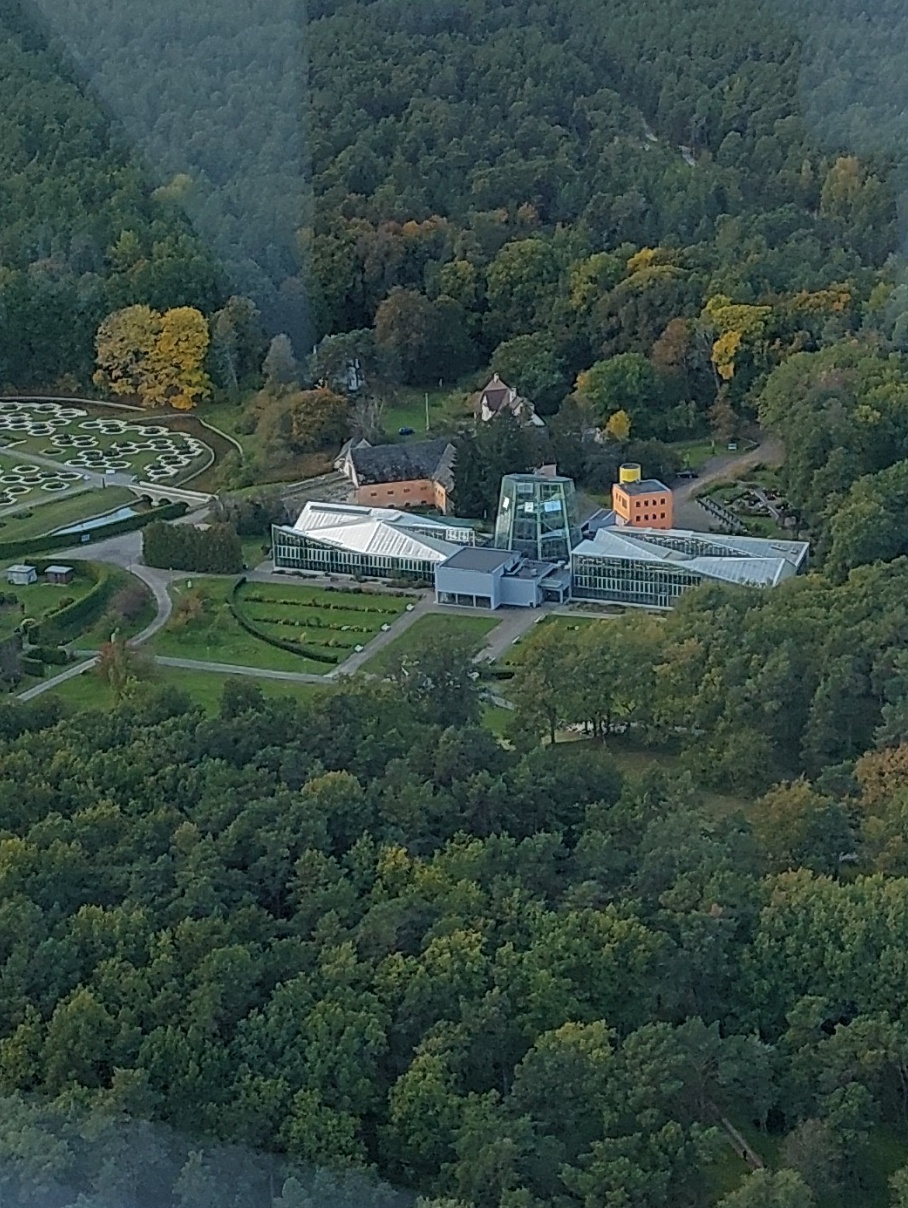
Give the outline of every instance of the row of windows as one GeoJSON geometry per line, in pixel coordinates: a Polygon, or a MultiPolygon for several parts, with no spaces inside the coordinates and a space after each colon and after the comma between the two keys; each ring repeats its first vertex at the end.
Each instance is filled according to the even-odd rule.
{"type": "Polygon", "coordinates": [[[443,604],[489,609],[493,606],[491,597],[480,595],[469,595],[460,593],[440,592],[438,596],[438,601],[443,604]]]}
{"type": "Polygon", "coordinates": [[[649,514],[644,514],[642,518],[643,520],[647,520],[666,519],[666,512],[662,511],[658,517],[654,512],[651,517],[649,514]]]}
{"type": "Polygon", "coordinates": [[[700,575],[676,569],[670,570],[662,566],[628,560],[584,557],[575,557],[573,561],[573,596],[580,598],[603,599],[661,607],[670,607],[684,591],[699,584],[701,579],[700,575]]]}
{"type": "Polygon", "coordinates": [[[291,569],[310,569],[326,572],[377,577],[399,576],[418,579],[431,579],[434,573],[435,563],[427,560],[400,557],[384,554],[365,554],[322,545],[303,536],[290,536],[285,533],[276,533],[274,547],[274,564],[276,568],[291,569]]]}

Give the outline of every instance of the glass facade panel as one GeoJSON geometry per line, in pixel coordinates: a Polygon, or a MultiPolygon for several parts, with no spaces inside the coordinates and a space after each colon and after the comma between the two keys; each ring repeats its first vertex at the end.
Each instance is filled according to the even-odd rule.
{"type": "Polygon", "coordinates": [[[698,585],[703,579],[700,575],[661,563],[583,555],[574,555],[572,570],[573,583],[572,594],[574,598],[599,599],[665,608],[672,607],[683,592],[698,585]]]}
{"type": "Polygon", "coordinates": [[[306,535],[276,527],[272,530],[273,560],[276,569],[307,570],[337,574],[379,578],[406,578],[416,580],[433,580],[436,563],[434,561],[355,552],[323,544],[306,535]]]}
{"type": "Polygon", "coordinates": [[[516,550],[538,561],[564,562],[569,559],[571,550],[580,540],[577,505],[573,480],[539,475],[507,475],[502,480],[495,530],[494,544],[497,548],[516,550]]]}

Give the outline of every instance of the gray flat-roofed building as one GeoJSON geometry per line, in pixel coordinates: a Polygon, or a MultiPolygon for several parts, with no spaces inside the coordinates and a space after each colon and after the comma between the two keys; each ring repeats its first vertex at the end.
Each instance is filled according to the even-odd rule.
{"type": "Polygon", "coordinates": [[[465,547],[456,553],[444,563],[445,567],[463,571],[470,571],[486,573],[493,573],[501,567],[505,567],[520,560],[519,556],[512,551],[493,548],[475,546],[477,547],[465,547]]]}
{"type": "Polygon", "coordinates": [[[537,607],[545,601],[563,602],[570,594],[570,572],[551,563],[529,560],[518,552],[488,547],[462,548],[435,569],[436,600],[440,603],[496,610],[500,606],[521,607],[537,607]]]}

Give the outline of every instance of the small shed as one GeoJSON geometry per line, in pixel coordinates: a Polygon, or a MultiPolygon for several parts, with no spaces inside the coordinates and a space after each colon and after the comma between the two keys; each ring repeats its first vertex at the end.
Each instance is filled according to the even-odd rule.
{"type": "Polygon", "coordinates": [[[67,585],[71,583],[73,579],[74,571],[71,566],[59,565],[51,565],[46,568],[45,574],[46,580],[49,584],[62,585],[67,585]]]}
{"type": "Polygon", "coordinates": [[[32,584],[37,581],[37,572],[34,566],[23,564],[16,564],[8,568],[6,572],[7,582],[14,585],[23,586],[32,584]]]}

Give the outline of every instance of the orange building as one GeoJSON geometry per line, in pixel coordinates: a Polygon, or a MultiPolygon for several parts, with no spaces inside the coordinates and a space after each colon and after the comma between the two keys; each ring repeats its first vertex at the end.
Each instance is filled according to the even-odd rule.
{"type": "Polygon", "coordinates": [[[673,528],[673,499],[671,490],[660,481],[653,479],[641,479],[641,465],[634,463],[626,463],[619,468],[619,482],[612,487],[612,503],[617,525],[638,528],[669,529],[673,528]]]}
{"type": "Polygon", "coordinates": [[[371,446],[365,441],[347,449],[344,455],[343,471],[353,484],[355,502],[360,505],[402,509],[418,506],[432,506],[445,515],[449,509],[448,496],[453,484],[454,446],[444,437],[435,440],[406,444],[371,446]]]}

